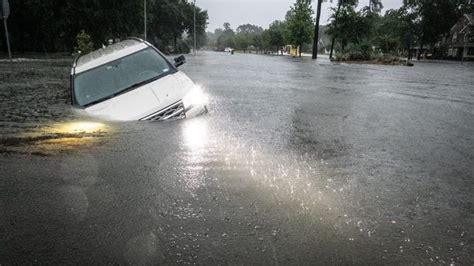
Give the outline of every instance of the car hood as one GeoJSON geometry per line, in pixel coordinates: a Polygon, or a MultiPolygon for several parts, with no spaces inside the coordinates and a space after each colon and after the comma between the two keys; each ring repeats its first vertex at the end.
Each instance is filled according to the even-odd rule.
{"type": "Polygon", "coordinates": [[[193,88],[194,84],[183,72],[178,72],[169,75],[120,95],[105,101],[86,108],[85,112],[89,115],[108,120],[123,121],[130,121],[137,120],[154,113],[170,105],[179,101],[193,88]]]}

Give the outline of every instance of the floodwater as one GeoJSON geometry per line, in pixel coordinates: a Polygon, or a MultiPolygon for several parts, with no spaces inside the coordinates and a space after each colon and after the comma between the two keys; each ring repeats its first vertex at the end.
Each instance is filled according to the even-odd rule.
{"type": "Polygon", "coordinates": [[[322,59],[315,62],[309,59],[258,55],[214,53],[210,52],[188,57],[188,63],[181,68],[210,95],[209,114],[197,118],[163,123],[114,123],[81,117],[67,106],[69,60],[50,60],[15,63],[0,63],[0,133],[0,176],[0,264],[22,263],[242,264],[474,264],[474,199],[472,195],[474,180],[474,64],[415,62],[415,67],[338,64],[322,59]]]}

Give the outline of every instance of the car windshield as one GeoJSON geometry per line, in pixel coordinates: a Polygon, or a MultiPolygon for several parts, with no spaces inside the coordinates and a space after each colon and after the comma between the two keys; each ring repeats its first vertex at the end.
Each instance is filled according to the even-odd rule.
{"type": "Polygon", "coordinates": [[[143,50],[79,74],[74,77],[74,94],[76,103],[81,106],[88,106],[105,100],[127,91],[137,86],[160,78],[175,71],[165,59],[157,52],[151,48],[147,48],[143,50]]]}

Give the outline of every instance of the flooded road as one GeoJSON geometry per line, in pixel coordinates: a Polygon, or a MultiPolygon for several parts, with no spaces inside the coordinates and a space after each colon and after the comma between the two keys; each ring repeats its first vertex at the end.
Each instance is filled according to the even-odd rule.
{"type": "Polygon", "coordinates": [[[210,95],[209,114],[193,119],[161,123],[114,123],[91,120],[77,115],[67,106],[69,61],[65,60],[16,63],[14,67],[1,63],[0,97],[1,101],[0,180],[0,263],[21,263],[242,264],[400,264],[415,263],[474,264],[474,199],[472,195],[474,173],[474,65],[442,63],[418,63],[414,67],[335,64],[328,61],[243,54],[203,53],[196,57],[188,56],[188,63],[181,68],[210,95]]]}

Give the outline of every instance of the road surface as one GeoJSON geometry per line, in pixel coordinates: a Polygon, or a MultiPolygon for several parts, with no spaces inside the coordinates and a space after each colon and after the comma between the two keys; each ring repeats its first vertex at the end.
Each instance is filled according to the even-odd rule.
{"type": "Polygon", "coordinates": [[[309,59],[259,55],[210,53],[188,56],[188,63],[181,68],[210,95],[209,114],[193,119],[161,123],[117,123],[93,121],[94,133],[74,132],[74,126],[91,120],[75,113],[67,104],[69,98],[68,87],[69,60],[53,60],[0,63],[0,131],[2,135],[0,142],[0,264],[58,263],[102,264],[106,263],[157,264],[388,264],[474,264],[474,194],[474,68],[473,64],[416,63],[415,67],[337,64],[323,59],[316,62],[309,59]]]}

